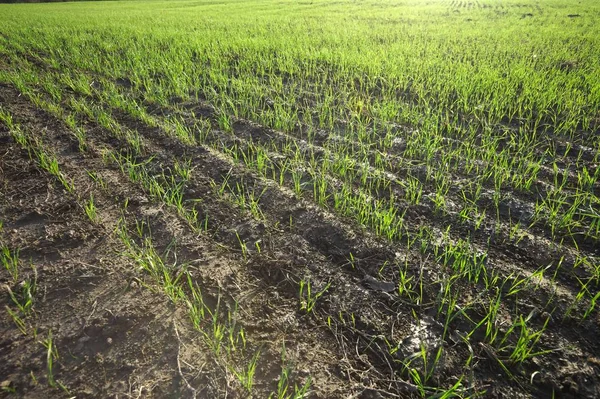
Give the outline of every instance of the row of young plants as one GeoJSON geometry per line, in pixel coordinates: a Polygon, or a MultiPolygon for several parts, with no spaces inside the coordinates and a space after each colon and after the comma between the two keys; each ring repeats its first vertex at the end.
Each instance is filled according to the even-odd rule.
{"type": "MultiPolygon", "coordinates": [[[[326,158],[319,149],[300,147],[285,135],[285,140],[277,143],[261,140],[256,144],[252,142],[223,142],[223,138],[208,134],[210,123],[205,120],[193,119],[194,129],[182,119],[176,116],[168,118],[171,127],[163,126],[189,144],[195,140],[194,135],[198,135],[197,140],[202,141],[209,139],[218,143],[219,150],[257,165],[261,174],[271,173],[273,179],[282,182],[285,175],[291,175],[296,193],[308,189],[322,205],[333,204],[333,209],[340,209],[340,203],[347,203],[346,198],[353,198],[349,193],[356,195],[358,208],[346,205],[346,213],[363,215],[368,225],[372,214],[375,222],[371,223],[379,233],[385,231],[389,238],[402,234],[401,229],[387,227],[402,226],[402,217],[394,223],[394,214],[404,215],[407,209],[405,201],[397,199],[404,194],[409,203],[413,202],[418,204],[423,196],[423,188],[418,179],[410,176],[406,182],[388,178],[387,172],[371,167],[365,162],[354,162],[347,152],[326,151],[326,158]],[[376,198],[375,205],[371,204],[372,192],[384,198],[376,198]],[[388,189],[388,194],[378,194],[384,186],[388,189]],[[397,185],[404,185],[404,190],[399,192],[397,185]],[[307,157],[310,168],[305,167],[307,157]],[[329,175],[334,175],[334,180],[328,179],[329,175]],[[344,179],[342,184],[336,179],[344,179]],[[379,207],[383,210],[375,212],[379,207]]],[[[532,224],[546,219],[545,225],[550,225],[554,234],[556,220],[563,223],[574,223],[573,214],[581,209],[588,209],[584,206],[585,200],[579,200],[570,206],[568,214],[560,214],[560,207],[567,203],[562,196],[560,201],[548,200],[536,205],[533,212],[534,218],[532,224]],[[549,222],[545,216],[545,208],[551,209],[549,222]]],[[[143,111],[139,104],[130,101],[122,94],[115,94],[108,81],[101,84],[109,89],[98,94],[101,101],[126,111],[133,116],[155,125],[160,122],[143,111]]],[[[486,216],[486,209],[479,209],[464,189],[461,194],[465,204],[460,212],[455,212],[455,217],[479,230],[486,216]]],[[[436,194],[427,196],[433,205],[446,214],[450,213],[445,205],[445,195],[449,190],[447,175],[437,170],[433,178],[437,187],[436,194]]],[[[496,222],[487,222],[497,229],[502,218],[498,210],[500,198],[498,189],[494,193],[496,222]]],[[[510,229],[510,236],[522,237],[524,223],[519,219],[510,229]]],[[[221,120],[223,114],[218,112],[218,126],[231,131],[230,117],[225,124],[221,120]]],[[[598,226],[592,223],[588,231],[596,231],[598,226]]],[[[107,117],[103,116],[101,120],[110,129],[107,117]]],[[[483,186],[477,185],[475,192],[481,194],[483,186]]],[[[590,204],[589,214],[594,216],[594,209],[590,204]]],[[[83,90],[81,95],[92,93],[83,90]]],[[[423,212],[423,206],[416,209],[423,212]]],[[[70,99],[72,103],[77,104],[76,100],[70,99]]],[[[61,92],[55,87],[53,92],[61,92]]],[[[92,111],[88,111],[88,116],[92,116],[92,111]]],[[[140,144],[134,143],[135,148],[140,144]]],[[[560,189],[565,182],[564,178],[560,189]]]]}
{"type": "MultiPolygon", "coordinates": [[[[345,146],[334,143],[330,148],[326,148],[327,154],[335,154],[335,160],[319,164],[326,170],[318,170],[312,174],[322,174],[332,172],[346,181],[359,180],[367,193],[389,191],[392,184],[401,186],[402,192],[410,202],[418,203],[423,197],[423,191],[434,190],[431,194],[425,196],[435,209],[448,213],[446,202],[463,201],[459,215],[461,221],[474,222],[476,227],[480,226],[485,216],[496,217],[496,223],[490,222],[491,226],[497,226],[502,218],[499,211],[500,203],[508,193],[503,193],[505,181],[520,176],[527,176],[525,185],[531,185],[535,180],[535,176],[527,175],[533,168],[538,168],[540,164],[536,163],[523,169],[523,174],[513,173],[514,169],[509,163],[504,166],[495,160],[487,165],[494,165],[495,172],[486,173],[476,170],[482,178],[470,183],[467,189],[449,191],[449,182],[459,176],[453,172],[452,162],[446,159],[427,166],[425,177],[418,178],[409,177],[407,183],[389,177],[389,170],[377,167],[377,156],[373,168],[366,157],[353,165],[347,160],[356,158],[356,145],[345,146]],[[482,202],[490,202],[487,195],[481,196],[490,179],[494,181],[491,193],[492,209],[475,205],[482,202]]],[[[585,191],[567,189],[569,179],[567,173],[563,173],[554,162],[554,184],[547,187],[538,183],[544,190],[537,188],[538,196],[532,214],[525,222],[519,220],[517,226],[539,226],[544,230],[548,230],[551,238],[557,239],[567,237],[573,242],[575,246],[596,241],[600,225],[600,220],[597,210],[598,198],[593,194],[595,177],[583,170],[577,177],[585,191]]],[[[148,116],[139,111],[140,105],[128,97],[122,98],[110,94],[103,96],[103,100],[117,102],[130,112],[149,120],[148,116]]],[[[321,160],[320,155],[313,152],[298,154],[298,146],[292,147],[293,140],[287,140],[283,143],[285,152],[297,159],[310,158],[317,162],[321,160]]],[[[230,128],[232,121],[224,111],[218,109],[219,123],[225,129],[230,128]]],[[[179,135],[191,135],[177,118],[171,118],[179,135]]],[[[91,91],[88,84],[78,86],[82,95],[89,95],[91,91]]],[[[104,79],[101,84],[108,87],[102,92],[109,93],[116,87],[104,79]]],[[[496,153],[498,140],[495,145],[489,146],[488,154],[496,153]]],[[[526,140],[519,141],[522,148],[531,148],[526,140]]],[[[405,168],[403,173],[411,176],[414,167],[407,172],[405,168]]],[[[297,173],[295,179],[298,188],[300,180],[297,173]]],[[[449,158],[459,159],[461,154],[449,158]]],[[[419,133],[416,138],[427,136],[419,133]]],[[[433,155],[439,151],[427,151],[433,155]]],[[[509,157],[510,153],[506,153],[505,162],[509,157]]],[[[322,200],[327,196],[320,193],[322,200]]],[[[395,201],[386,201],[392,205],[395,201]]]]}
{"type": "MultiPolygon", "coordinates": [[[[260,156],[260,152],[256,159],[250,158],[250,162],[248,162],[247,154],[242,152],[242,156],[246,158],[244,162],[248,165],[249,163],[258,165],[258,172],[264,175],[267,169],[260,166],[266,164],[265,159],[269,158],[265,156],[260,156]]],[[[174,130],[176,132],[180,132],[184,140],[189,140],[192,135],[189,131],[189,129],[186,131],[185,127],[181,125],[178,121],[175,125],[174,130]]],[[[318,203],[319,198],[324,198],[323,191],[318,192],[319,186],[315,185],[316,188],[313,189],[315,199],[318,203]]],[[[217,148],[225,152],[228,152],[233,155],[236,160],[239,153],[234,150],[229,149],[217,148]]],[[[294,187],[297,188],[299,187],[300,178],[294,178],[294,187]]],[[[379,231],[385,231],[387,235],[388,233],[394,230],[389,228],[385,229],[383,228],[379,231]]],[[[368,214],[374,212],[358,212],[359,215],[368,214]]],[[[283,173],[280,173],[279,178],[274,180],[279,180],[281,183],[283,173]]],[[[104,97],[104,99],[109,99],[111,95],[104,97]]],[[[390,208],[390,212],[394,212],[394,209],[390,208]]],[[[297,152],[297,148],[295,153],[297,158],[298,150],[297,152]]],[[[583,284],[584,288],[588,286],[587,284],[583,284]]],[[[321,188],[325,185],[321,184],[321,188]]],[[[408,241],[410,245],[410,238],[408,241]]],[[[347,213],[352,213],[351,211],[347,213]]],[[[297,193],[299,194],[299,190],[297,193]]]]}
{"type": "MultiPolygon", "coordinates": [[[[56,68],[67,65],[104,74],[108,74],[115,80],[127,75],[126,84],[144,93],[149,100],[165,105],[175,94],[187,98],[190,88],[199,88],[207,99],[229,113],[248,117],[272,126],[265,115],[281,115],[283,121],[290,112],[278,109],[282,107],[298,108],[308,104],[304,114],[311,114],[310,107],[319,107],[321,103],[328,104],[338,112],[353,112],[358,118],[345,114],[335,118],[325,118],[334,121],[356,121],[357,128],[346,132],[352,137],[352,130],[366,133],[366,140],[372,141],[374,129],[366,129],[371,124],[361,120],[361,114],[372,115],[371,111],[362,111],[371,105],[374,89],[360,89],[383,84],[393,88],[398,86],[382,78],[373,79],[366,71],[353,76],[351,65],[340,69],[334,61],[327,62],[322,68],[318,60],[306,60],[318,64],[312,67],[286,65],[299,60],[287,57],[257,57],[253,60],[240,60],[241,54],[225,50],[211,53],[202,53],[185,47],[173,49],[166,56],[175,58],[167,64],[163,58],[156,60],[138,56],[143,51],[148,53],[136,39],[131,39],[134,43],[126,63],[118,58],[125,48],[115,52],[117,57],[106,59],[83,57],[82,50],[109,45],[111,37],[93,39],[84,35],[73,39],[73,47],[68,51],[50,52],[51,62],[56,68]],[[325,89],[319,86],[304,90],[316,96],[324,95],[355,97],[356,90],[367,98],[338,102],[323,99],[285,98],[280,100],[271,97],[289,92],[283,81],[290,85],[298,85],[314,80],[315,76],[324,81],[325,89]],[[343,88],[349,82],[355,82],[352,87],[343,88]],[[321,79],[323,68],[327,73],[321,79]],[[256,110],[246,116],[247,110],[256,110]],[[198,76],[206,81],[197,82],[198,76]],[[235,79],[229,79],[227,74],[233,75],[235,79]],[[251,106],[248,102],[259,103],[251,106]],[[251,68],[255,73],[248,73],[251,68]],[[204,61],[198,63],[194,59],[204,61]]],[[[463,127],[457,124],[461,112],[451,112],[442,119],[435,119],[430,122],[419,122],[426,115],[448,109],[445,105],[410,111],[410,116],[400,116],[397,108],[403,104],[394,92],[389,101],[391,107],[388,118],[369,117],[378,126],[391,125],[384,122],[392,116],[410,125],[422,126],[421,135],[432,135],[438,139],[442,136],[436,130],[449,130],[445,126],[452,126],[451,133],[462,141],[468,141],[473,132],[477,134],[493,131],[498,123],[486,122],[483,130],[473,126],[463,127]]],[[[501,129],[519,138],[518,143],[526,143],[522,136],[531,137],[531,142],[543,145],[548,135],[521,127],[516,131],[512,129],[501,129]]],[[[288,123],[277,122],[275,128],[292,128],[302,121],[292,121],[288,123]]],[[[423,146],[418,142],[413,146],[413,140],[407,140],[411,150],[421,154],[423,146]]],[[[177,43],[165,37],[156,37],[157,46],[162,47],[162,39],[173,45],[177,43]]],[[[46,38],[43,48],[54,48],[53,39],[46,38]]],[[[519,151],[511,151],[512,155],[508,160],[519,159],[519,151]]],[[[96,57],[108,56],[105,51],[91,52],[96,57]]],[[[394,138],[388,133],[384,142],[389,144],[394,138]]],[[[332,131],[336,126],[332,122],[327,128],[332,131]]],[[[589,116],[578,110],[578,117],[589,116]]],[[[31,49],[21,47],[26,55],[31,49]]],[[[548,124],[547,128],[555,129],[555,124],[548,124]]],[[[506,104],[515,104],[514,97],[506,104]]],[[[153,45],[148,41],[143,41],[143,45],[153,45]]],[[[568,80],[577,80],[572,76],[567,76],[568,80]]],[[[492,91],[485,95],[499,95],[492,91]]],[[[570,129],[570,134],[581,129],[570,129]]],[[[531,120],[520,116],[519,120],[531,120]]],[[[587,98],[586,104],[594,103],[587,98]]],[[[75,79],[74,84],[83,83],[75,79]]],[[[489,100],[479,104],[490,104],[489,100]]],[[[32,57],[40,57],[35,52],[32,57]]],[[[305,122],[311,127],[313,122],[305,122]]],[[[568,105],[576,107],[571,101],[568,105]]]]}
{"type": "MultiPolygon", "coordinates": [[[[11,248],[0,241],[0,262],[11,278],[5,286],[11,305],[6,305],[5,309],[15,325],[23,335],[30,336],[34,343],[43,347],[45,351],[46,381],[49,387],[62,390],[65,394],[70,395],[69,389],[56,377],[54,364],[59,360],[59,354],[55,345],[51,328],[47,331],[47,335],[43,336],[36,323],[35,305],[38,298],[38,272],[34,264],[21,258],[19,248],[11,248]]],[[[45,149],[41,142],[30,134],[16,122],[8,111],[0,107],[0,125],[4,126],[12,138],[23,150],[27,151],[30,159],[35,162],[38,168],[53,178],[65,191],[66,195],[76,196],[74,183],[61,170],[56,156],[45,149]]],[[[3,391],[9,393],[17,393],[16,389],[10,385],[1,387],[3,391]]],[[[30,375],[34,384],[38,384],[37,378],[32,371],[30,375]]],[[[0,234],[3,227],[0,222],[0,234]]]]}
{"type": "MultiPolygon", "coordinates": [[[[185,167],[181,169],[183,171],[179,174],[184,176],[187,175],[186,169],[185,167]]],[[[157,192],[165,192],[170,190],[171,189],[167,189],[163,190],[158,189],[157,192]]],[[[154,183],[152,183],[147,187],[151,187],[156,184],[154,183]]],[[[311,295],[312,294],[308,294],[308,298],[310,299],[311,295]]],[[[310,304],[312,302],[309,300],[306,302],[310,304]]],[[[149,188],[149,191],[152,192],[152,188],[149,188]]],[[[302,290],[301,288],[301,292],[302,294],[302,290]]],[[[313,305],[314,307],[314,303],[313,301],[313,305]]],[[[169,181],[166,179],[165,179],[165,180],[169,181]]]]}
{"type": "MultiPolygon", "coordinates": [[[[461,147],[446,154],[448,146],[444,134],[439,134],[440,123],[430,123],[418,130],[418,134],[412,134],[404,137],[407,147],[403,154],[403,158],[415,157],[417,161],[429,161],[433,156],[436,168],[442,167],[467,171],[468,176],[487,176],[484,181],[494,182],[497,187],[512,186],[518,190],[529,192],[541,165],[549,163],[556,168],[557,149],[555,145],[549,146],[544,144],[548,136],[534,132],[529,132],[521,127],[517,132],[512,129],[501,129],[485,126],[483,130],[472,126],[460,130],[459,140],[453,140],[461,147]],[[534,148],[542,148],[546,150],[536,154],[534,148]],[[480,141],[485,144],[483,148],[475,144],[480,141]],[[459,167],[464,163],[464,168],[459,167]]],[[[387,143],[378,147],[381,152],[387,152],[403,130],[391,129],[396,123],[377,123],[378,129],[351,122],[345,124],[343,139],[350,139],[357,134],[359,143],[370,147],[379,143],[387,143]],[[377,131],[382,129],[385,133],[383,140],[377,131]]],[[[580,188],[575,191],[588,191],[594,179],[585,165],[579,163],[586,152],[585,147],[578,146],[579,150],[575,164],[580,188]]],[[[162,96],[158,99],[149,98],[149,100],[165,106],[176,94],[166,81],[158,80],[152,85],[161,87],[162,96]]],[[[83,89],[82,93],[90,93],[89,80],[80,75],[77,79],[68,78],[74,88],[83,89]]],[[[225,114],[237,115],[240,113],[230,109],[231,99],[214,102],[225,114]]],[[[422,113],[415,113],[414,117],[403,124],[421,126],[417,119],[422,117],[422,113]]],[[[305,124],[305,132],[310,141],[316,130],[311,124],[305,124]]],[[[363,145],[352,149],[356,156],[365,152],[363,145]]],[[[140,90],[147,100],[148,89],[140,90]]],[[[95,72],[99,74],[110,75],[109,71],[95,72]]],[[[565,153],[573,152],[573,148],[566,147],[565,153]]],[[[64,65],[73,60],[63,60],[64,65]]],[[[273,125],[266,122],[267,127],[273,125]]]]}

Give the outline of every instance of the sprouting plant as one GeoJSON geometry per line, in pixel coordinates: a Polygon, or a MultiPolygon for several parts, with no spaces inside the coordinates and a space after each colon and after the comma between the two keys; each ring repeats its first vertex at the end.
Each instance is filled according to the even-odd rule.
{"type": "Polygon", "coordinates": [[[40,143],[35,143],[37,144],[33,144],[33,150],[38,160],[40,167],[45,170],[52,175],[55,176],[68,192],[70,193],[74,192],[75,188],[72,182],[69,182],[63,173],[61,172],[57,158],[53,155],[46,153],[40,143]]]}
{"type": "Polygon", "coordinates": [[[245,261],[248,257],[248,248],[246,243],[239,235],[237,231],[235,233],[239,243],[241,251],[242,251],[242,255],[245,261]]]}
{"type": "Polygon", "coordinates": [[[85,212],[88,217],[92,223],[96,223],[98,219],[97,210],[94,201],[93,195],[94,194],[90,195],[90,199],[86,202],[84,206],[85,212]]]}
{"type": "Polygon", "coordinates": [[[204,321],[206,312],[206,308],[200,287],[192,281],[192,276],[188,273],[186,273],[187,280],[190,294],[185,297],[185,301],[188,308],[189,315],[192,322],[195,328],[199,330],[201,329],[202,323],[204,321]]]}
{"type": "Polygon", "coordinates": [[[231,367],[231,370],[248,393],[251,393],[254,383],[254,378],[256,371],[257,364],[260,357],[260,352],[256,352],[250,360],[247,366],[240,371],[237,371],[235,367],[231,367]]]}
{"type": "Polygon", "coordinates": [[[348,263],[351,267],[353,269],[355,269],[357,260],[355,259],[354,255],[350,252],[349,254],[348,263]]]}
{"type": "Polygon", "coordinates": [[[106,182],[97,172],[93,171],[87,171],[88,176],[97,184],[103,189],[105,189],[107,188],[107,184],[106,182]]]}
{"type": "Polygon", "coordinates": [[[416,386],[422,398],[426,396],[426,388],[425,384],[422,380],[421,376],[419,372],[416,368],[410,368],[408,371],[412,381],[416,386]]]}
{"type": "Polygon", "coordinates": [[[15,291],[9,287],[8,288],[9,295],[12,301],[17,307],[22,314],[26,316],[31,312],[34,302],[37,286],[37,271],[34,267],[33,270],[34,275],[33,279],[27,279],[23,281],[19,284],[19,290],[15,291]]]}
{"type": "Polygon", "coordinates": [[[589,316],[594,310],[596,306],[596,302],[600,299],[600,292],[598,292],[591,298],[589,307],[586,310],[583,316],[583,319],[587,319],[589,316]]]}
{"type": "Polygon", "coordinates": [[[191,160],[189,159],[185,161],[183,161],[175,160],[174,167],[175,173],[185,181],[189,181],[191,177],[191,170],[192,172],[191,164],[191,160]]]}
{"type": "Polygon", "coordinates": [[[305,311],[307,313],[313,312],[315,306],[318,300],[329,288],[331,284],[329,281],[322,290],[315,293],[312,292],[311,282],[309,281],[301,280],[300,283],[299,289],[300,305],[300,309],[305,311]]]}
{"type": "Polygon", "coordinates": [[[410,202],[418,205],[420,202],[423,190],[423,187],[418,179],[411,176],[409,176],[405,187],[406,193],[407,198],[410,202]]]}
{"type": "MultiPolygon", "coordinates": [[[[530,358],[551,352],[553,351],[549,350],[535,351],[536,346],[547,326],[550,319],[548,317],[540,330],[532,330],[527,324],[530,318],[524,318],[520,316],[518,321],[511,326],[507,331],[506,336],[512,333],[515,329],[518,329],[518,339],[508,358],[515,364],[521,363],[530,358]]],[[[504,342],[504,339],[500,344],[501,347],[504,342]]]]}
{"type": "Polygon", "coordinates": [[[417,294],[414,290],[414,276],[409,275],[408,266],[408,260],[406,260],[402,268],[400,265],[398,268],[398,295],[401,297],[406,295],[409,299],[413,299],[417,294]]]}
{"type": "Polygon", "coordinates": [[[170,117],[168,120],[169,126],[166,128],[173,131],[175,137],[176,137],[183,143],[190,146],[196,144],[196,140],[194,136],[193,130],[188,127],[183,119],[179,117],[170,117]]]}
{"type": "Polygon", "coordinates": [[[9,128],[10,130],[14,130],[16,126],[15,122],[13,120],[12,114],[8,111],[2,108],[0,108],[0,122],[1,122],[9,128]]]}
{"type": "Polygon", "coordinates": [[[291,174],[294,186],[293,185],[294,192],[298,198],[299,197],[300,197],[302,192],[302,188],[301,179],[303,174],[301,170],[297,168],[293,168],[292,170],[291,168],[291,174]]]}
{"type": "Polygon", "coordinates": [[[17,282],[19,274],[19,266],[20,262],[19,257],[19,250],[12,251],[7,247],[5,246],[0,249],[0,261],[4,267],[10,274],[13,280],[13,282],[17,282]]]}
{"type": "Polygon", "coordinates": [[[5,307],[9,315],[10,315],[18,329],[20,330],[23,335],[27,335],[27,329],[26,324],[22,317],[21,317],[15,312],[7,306],[5,307]]]}
{"type": "Polygon", "coordinates": [[[307,397],[309,393],[312,382],[311,377],[307,378],[304,384],[300,386],[294,383],[293,391],[290,392],[289,380],[290,376],[291,370],[290,368],[283,368],[282,373],[279,378],[276,396],[273,394],[269,395],[269,399],[302,399],[307,397]]]}
{"type": "Polygon", "coordinates": [[[233,131],[232,130],[232,125],[230,116],[226,113],[222,111],[220,111],[217,118],[219,127],[223,130],[227,132],[233,131]]]}
{"type": "Polygon", "coordinates": [[[259,204],[261,198],[267,190],[267,187],[264,187],[262,191],[257,195],[254,190],[250,190],[244,183],[236,182],[235,188],[230,189],[231,198],[240,208],[249,210],[253,217],[257,219],[261,220],[265,217],[261,208],[259,204]]]}
{"type": "Polygon", "coordinates": [[[212,351],[215,355],[219,355],[221,351],[223,341],[225,340],[227,327],[221,322],[219,317],[220,307],[221,295],[219,295],[217,300],[217,304],[214,310],[207,308],[206,309],[210,317],[210,328],[206,330],[201,331],[204,336],[205,340],[212,351]]]}
{"type": "Polygon", "coordinates": [[[53,388],[57,387],[61,383],[57,383],[54,373],[54,363],[58,358],[58,353],[54,343],[51,329],[48,333],[48,337],[43,341],[42,340],[42,344],[47,350],[46,357],[47,371],[47,375],[48,385],[53,388]]]}
{"type": "Polygon", "coordinates": [[[282,365],[281,373],[278,380],[276,393],[271,393],[268,399],[301,399],[307,397],[311,384],[311,377],[307,378],[306,382],[301,387],[294,383],[293,392],[291,386],[292,368],[286,357],[286,353],[285,342],[282,347],[281,359],[282,365]]]}
{"type": "MultiPolygon", "coordinates": [[[[125,221],[122,219],[119,223],[117,229],[117,234],[126,248],[126,255],[136,263],[140,270],[146,271],[160,286],[164,292],[173,303],[178,303],[184,296],[183,290],[179,282],[184,273],[177,273],[178,269],[175,264],[169,266],[153,245],[151,237],[144,235],[144,223],[136,223],[137,232],[140,239],[143,237],[141,244],[139,244],[129,236],[125,221]]],[[[186,265],[178,265],[184,270],[186,265]]]]}

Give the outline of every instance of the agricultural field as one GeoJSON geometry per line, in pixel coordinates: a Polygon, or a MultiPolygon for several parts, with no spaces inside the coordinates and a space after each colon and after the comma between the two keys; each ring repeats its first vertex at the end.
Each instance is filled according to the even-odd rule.
{"type": "Polygon", "coordinates": [[[0,397],[231,398],[600,398],[600,19],[600,3],[594,0],[300,0],[147,0],[0,5],[0,397]]]}

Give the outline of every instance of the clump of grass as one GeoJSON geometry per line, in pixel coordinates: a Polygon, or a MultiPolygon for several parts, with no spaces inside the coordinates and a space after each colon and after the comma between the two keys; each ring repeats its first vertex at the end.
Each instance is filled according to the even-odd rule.
{"type": "Polygon", "coordinates": [[[94,200],[93,195],[90,195],[90,199],[89,200],[85,202],[84,207],[85,212],[88,217],[92,223],[96,223],[98,221],[98,217],[97,210],[94,200]]]}
{"type": "MultiPolygon", "coordinates": [[[[33,274],[33,278],[26,279],[20,282],[15,289],[7,286],[7,289],[12,302],[23,316],[27,316],[31,314],[33,308],[37,287],[37,270],[32,265],[33,274]]],[[[24,324],[20,322],[18,317],[12,316],[16,324],[20,326],[24,324]]]]}
{"type": "Polygon", "coordinates": [[[58,361],[58,353],[54,343],[51,329],[48,333],[48,337],[42,342],[43,346],[47,349],[46,361],[47,369],[47,378],[49,386],[53,388],[57,386],[57,381],[55,380],[54,369],[54,364],[57,359],[58,361]]]}
{"type": "Polygon", "coordinates": [[[270,394],[268,399],[301,399],[307,397],[310,390],[310,387],[312,382],[310,377],[306,380],[304,384],[300,386],[296,384],[292,387],[291,382],[292,374],[293,370],[291,365],[286,357],[286,353],[285,342],[283,345],[281,354],[282,368],[277,384],[277,391],[270,394]]]}
{"type": "Polygon", "coordinates": [[[310,313],[314,311],[316,305],[318,300],[325,294],[331,285],[330,281],[319,291],[315,293],[313,290],[312,283],[308,280],[301,279],[299,286],[300,310],[310,313]]]}
{"type": "Polygon", "coordinates": [[[12,251],[9,247],[3,246],[0,250],[0,262],[9,273],[13,280],[13,282],[17,282],[19,277],[19,266],[20,268],[19,249],[12,251]]]}

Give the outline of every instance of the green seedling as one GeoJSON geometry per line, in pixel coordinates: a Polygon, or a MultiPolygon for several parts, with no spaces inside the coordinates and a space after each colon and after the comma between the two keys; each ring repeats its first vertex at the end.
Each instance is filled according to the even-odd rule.
{"type": "Polygon", "coordinates": [[[86,202],[84,206],[85,212],[88,217],[92,223],[97,223],[98,219],[97,209],[95,205],[93,195],[91,195],[89,200],[87,201],[86,202]]]}
{"type": "Polygon", "coordinates": [[[312,293],[311,282],[307,280],[301,280],[300,283],[299,289],[300,305],[300,309],[308,313],[313,312],[317,302],[322,295],[328,290],[331,284],[328,282],[322,290],[316,293],[312,293]]]}
{"type": "Polygon", "coordinates": [[[0,250],[0,261],[4,267],[10,274],[14,282],[18,282],[20,261],[19,256],[19,250],[12,251],[7,247],[2,247],[0,250]]]}

